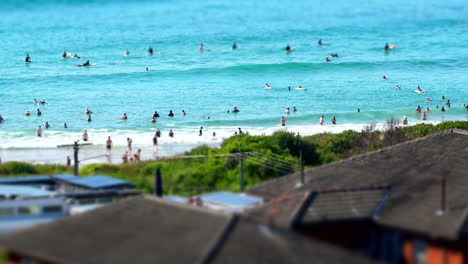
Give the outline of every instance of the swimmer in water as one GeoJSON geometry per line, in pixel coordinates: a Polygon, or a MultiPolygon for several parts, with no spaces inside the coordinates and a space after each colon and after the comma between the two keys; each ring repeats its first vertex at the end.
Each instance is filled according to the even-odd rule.
{"type": "Polygon", "coordinates": [[[169,132],[169,137],[174,137],[174,133],[171,128],[169,132]]]}
{"type": "Polygon", "coordinates": [[[238,49],[238,47],[235,42],[234,42],[232,46],[233,51],[234,50],[238,49]]]}
{"type": "Polygon", "coordinates": [[[290,108],[286,108],[285,113],[287,115],[291,114],[290,113],[290,108]]]}
{"type": "Polygon", "coordinates": [[[122,117],[122,120],[127,120],[128,118],[125,112],[122,117]]]}
{"type": "Polygon", "coordinates": [[[321,125],[325,124],[324,123],[324,116],[323,114],[320,118],[319,123],[321,125]]]}
{"type": "Polygon", "coordinates": [[[32,62],[31,57],[29,55],[28,53],[25,59],[25,62],[28,63],[32,62]]]}
{"type": "Polygon", "coordinates": [[[293,112],[297,112],[297,109],[294,105],[293,110],[293,112]]]}
{"type": "Polygon", "coordinates": [[[47,129],[51,128],[51,127],[48,122],[45,122],[45,128],[47,129]]]}
{"type": "Polygon", "coordinates": [[[326,62],[330,62],[331,60],[327,57],[323,60],[326,62]]]}
{"type": "Polygon", "coordinates": [[[0,122],[4,122],[5,120],[0,114],[0,122]]]}
{"type": "Polygon", "coordinates": [[[40,125],[36,131],[37,138],[38,137],[42,137],[42,129],[40,125]]]}
{"type": "Polygon", "coordinates": [[[200,49],[199,47],[200,52],[204,52],[205,51],[204,46],[203,44],[200,44],[200,49]]]}
{"type": "Polygon", "coordinates": [[[289,86],[288,85],[288,90],[291,91],[291,87],[289,86]]]}
{"type": "Polygon", "coordinates": [[[382,78],[382,80],[388,80],[386,76],[384,75],[382,78]]]}
{"type": "Polygon", "coordinates": [[[181,112],[182,116],[186,116],[186,114],[185,110],[182,110],[182,114],[181,112]]]}
{"type": "Polygon", "coordinates": [[[29,110],[25,113],[25,116],[30,116],[31,114],[29,110]]]}
{"type": "Polygon", "coordinates": [[[360,108],[359,109],[358,107],[357,112],[360,112],[360,108]]]}
{"type": "Polygon", "coordinates": [[[405,117],[402,123],[404,124],[402,125],[408,125],[408,119],[409,118],[405,117]]]}
{"type": "Polygon", "coordinates": [[[130,51],[129,53],[128,49],[126,49],[123,54],[123,56],[130,56],[130,51]]]}
{"type": "Polygon", "coordinates": [[[90,62],[89,61],[88,59],[85,63],[76,65],[77,66],[91,66],[90,62]]]}
{"type": "Polygon", "coordinates": [[[80,137],[84,140],[82,141],[88,141],[89,135],[88,137],[88,132],[86,129],[83,133],[84,134],[80,137]]]}
{"type": "Polygon", "coordinates": [[[147,48],[149,49],[147,50],[150,55],[154,54],[153,53],[153,49],[151,46],[147,48]]]}
{"type": "Polygon", "coordinates": [[[203,134],[203,127],[200,127],[199,132],[199,136],[202,136],[203,134]]]}
{"type": "Polygon", "coordinates": [[[39,110],[41,109],[37,109],[36,114],[37,112],[37,116],[41,116],[42,112],[39,110]]]}
{"type": "Polygon", "coordinates": [[[319,39],[319,41],[317,43],[318,46],[322,46],[323,44],[322,43],[322,39],[319,39]]]}
{"type": "Polygon", "coordinates": [[[336,125],[336,119],[334,115],[331,119],[332,124],[336,125]]]}
{"type": "Polygon", "coordinates": [[[87,122],[91,122],[92,120],[91,116],[89,113],[87,120],[87,122]]]}
{"type": "Polygon", "coordinates": [[[330,54],[331,57],[335,57],[335,58],[340,56],[337,54],[339,53],[333,53],[335,54],[330,54]]]}
{"type": "Polygon", "coordinates": [[[421,106],[420,108],[419,104],[415,110],[417,112],[421,112],[421,106]]]}
{"type": "Polygon", "coordinates": [[[239,111],[240,110],[236,107],[233,107],[235,108],[231,111],[234,113],[238,113],[239,111]]]}
{"type": "Polygon", "coordinates": [[[443,112],[445,112],[446,111],[444,107],[442,105],[441,110],[443,112]]]}
{"type": "Polygon", "coordinates": [[[64,122],[64,127],[65,129],[68,128],[67,124],[65,123],[64,122]]]}
{"type": "Polygon", "coordinates": [[[285,126],[286,124],[286,120],[283,115],[280,120],[281,126],[285,126]]]}
{"type": "Polygon", "coordinates": [[[400,86],[399,88],[399,85],[396,85],[395,88],[395,90],[402,90],[400,86]]]}
{"type": "Polygon", "coordinates": [[[150,122],[152,123],[156,123],[156,119],[154,118],[152,118],[150,122]]]}
{"type": "Polygon", "coordinates": [[[76,59],[81,59],[81,57],[80,57],[76,54],[74,54],[73,58],[76,59]]]}
{"type": "Polygon", "coordinates": [[[174,117],[174,114],[172,110],[171,109],[168,115],[170,117],[174,117]]]}
{"type": "Polygon", "coordinates": [[[83,112],[88,115],[94,112],[92,112],[92,111],[87,108],[85,108],[87,109],[83,112]]]}
{"type": "Polygon", "coordinates": [[[65,50],[62,55],[62,58],[67,58],[68,56],[65,50]]]}
{"type": "Polygon", "coordinates": [[[285,51],[288,52],[290,52],[292,49],[288,43],[286,47],[285,46],[285,51]]]}
{"type": "Polygon", "coordinates": [[[159,117],[160,117],[160,116],[156,110],[153,115],[153,119],[155,119],[159,117]]]}
{"type": "Polygon", "coordinates": [[[386,51],[390,49],[390,48],[389,46],[387,42],[384,47],[385,52],[386,51]]]}

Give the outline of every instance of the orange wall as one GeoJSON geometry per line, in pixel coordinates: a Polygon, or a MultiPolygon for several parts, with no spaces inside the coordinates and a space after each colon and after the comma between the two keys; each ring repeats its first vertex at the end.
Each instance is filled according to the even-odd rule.
{"type": "MultiPolygon", "coordinates": [[[[457,250],[447,249],[438,245],[433,244],[429,244],[426,248],[426,264],[464,264],[464,258],[463,253],[457,250]]],[[[403,253],[404,259],[406,264],[413,264],[414,252],[413,244],[412,240],[406,240],[403,246],[403,253]]]]}

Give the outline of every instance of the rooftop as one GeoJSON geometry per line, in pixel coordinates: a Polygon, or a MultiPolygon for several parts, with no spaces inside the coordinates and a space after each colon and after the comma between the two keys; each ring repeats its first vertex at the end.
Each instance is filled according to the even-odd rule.
{"type": "Polygon", "coordinates": [[[56,263],[136,263],[155,263],[155,259],[160,263],[305,263],[313,259],[315,263],[372,263],[368,259],[328,245],[302,237],[290,231],[268,227],[235,214],[227,214],[148,196],[143,196],[124,200],[77,216],[69,217],[6,237],[0,239],[0,245],[11,252],[29,256],[33,258],[56,263]]]}
{"type": "MultiPolygon", "coordinates": [[[[389,186],[391,190],[376,212],[371,211],[375,203],[382,197],[382,193],[363,192],[345,193],[337,192],[328,196],[320,194],[305,219],[324,223],[331,220],[342,219],[350,219],[356,216],[370,216],[376,223],[402,229],[432,237],[451,240],[459,239],[467,233],[466,226],[468,207],[468,199],[465,194],[468,189],[468,177],[466,177],[468,169],[468,135],[466,131],[455,130],[437,134],[418,139],[380,150],[309,170],[305,172],[305,183],[298,187],[299,174],[293,174],[260,184],[250,189],[246,192],[270,200],[276,197],[294,196],[306,192],[313,192],[318,190],[357,189],[362,187],[389,186]],[[442,175],[446,180],[446,198],[447,210],[441,215],[436,213],[441,207],[441,183],[442,175]],[[359,200],[366,198],[366,204],[362,204],[359,200]]],[[[268,203],[261,209],[255,209],[250,213],[254,216],[266,215],[274,204],[268,203]]]]}

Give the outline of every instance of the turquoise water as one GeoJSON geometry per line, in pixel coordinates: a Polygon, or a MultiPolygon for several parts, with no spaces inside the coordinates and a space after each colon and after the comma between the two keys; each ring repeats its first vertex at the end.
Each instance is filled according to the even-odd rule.
{"type": "Polygon", "coordinates": [[[80,138],[82,129],[87,129],[95,143],[103,144],[108,135],[115,137],[114,144],[125,145],[125,137],[131,135],[137,144],[150,145],[155,128],[160,128],[165,136],[169,129],[174,129],[176,136],[165,143],[182,144],[217,141],[232,134],[239,126],[253,133],[267,133],[281,128],[279,121],[286,107],[297,107],[299,112],[286,116],[288,129],[305,134],[336,129],[327,121],[335,115],[340,130],[359,127],[372,121],[383,122],[388,118],[408,116],[411,124],[422,120],[414,110],[417,105],[433,108],[427,116],[430,123],[445,120],[468,120],[468,112],[459,106],[468,102],[468,5],[465,0],[433,1],[352,1],[344,0],[328,1],[300,0],[292,2],[276,1],[180,1],[2,0],[0,4],[0,37],[2,41],[0,85],[0,113],[7,121],[0,124],[1,148],[53,147],[80,138]],[[74,67],[85,60],[61,59],[63,50],[81,56],[97,65],[92,67],[74,67]],[[53,126],[40,139],[35,137],[35,129],[47,121],[53,126]],[[450,99],[452,107],[442,114],[435,106],[442,106],[442,95],[450,99]],[[89,124],[83,112],[87,107],[95,112],[89,124]],[[386,42],[397,45],[397,49],[387,52],[382,50],[386,42]],[[155,125],[150,123],[154,110],[162,116],[155,125]],[[35,106],[32,98],[45,99],[48,105],[35,106]],[[340,56],[327,63],[322,60],[332,52],[340,56]],[[427,92],[423,96],[413,91],[418,84],[427,92]],[[326,127],[318,127],[318,119],[325,114],[326,127]],[[286,55],[283,49],[288,43],[296,50],[286,55]],[[198,50],[200,42],[212,51],[202,53],[198,50]],[[24,64],[25,53],[30,53],[33,63],[24,64]],[[315,44],[319,38],[331,45],[319,47],[315,44]],[[225,114],[235,106],[241,110],[238,114],[225,114]],[[300,86],[308,88],[306,92],[286,89],[300,86]],[[199,126],[205,127],[205,136],[198,137],[199,126]],[[156,53],[150,56],[145,51],[151,45],[156,53]],[[241,49],[234,51],[230,48],[234,41],[241,49]],[[170,109],[174,111],[175,118],[166,117],[170,109]],[[38,107],[43,113],[40,118],[34,114],[38,107]],[[125,49],[130,50],[131,56],[121,56],[125,49]],[[271,90],[261,88],[266,82],[272,86],[271,90]],[[397,83],[404,91],[393,90],[397,83]],[[33,114],[29,117],[23,115],[28,109],[33,114]],[[188,113],[184,118],[180,113],[182,108],[188,113]],[[217,132],[218,138],[212,139],[211,132],[217,132]],[[126,112],[129,120],[119,119],[126,112]],[[429,103],[424,100],[429,97],[434,100],[429,103]],[[62,129],[65,121],[69,129],[62,129]],[[384,74],[389,80],[380,80],[384,74]]]}

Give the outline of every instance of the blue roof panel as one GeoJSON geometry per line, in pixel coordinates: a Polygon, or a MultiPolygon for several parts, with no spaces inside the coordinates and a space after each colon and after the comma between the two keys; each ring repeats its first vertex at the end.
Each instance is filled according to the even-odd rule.
{"type": "Polygon", "coordinates": [[[49,176],[28,176],[24,177],[20,177],[6,178],[1,178],[0,180],[0,184],[4,184],[21,183],[25,183],[39,181],[44,181],[51,180],[51,177],[49,176]]]}
{"type": "Polygon", "coordinates": [[[187,202],[187,198],[179,196],[173,195],[167,195],[169,196],[164,196],[164,199],[178,202],[185,203],[187,202]]]}
{"type": "Polygon", "coordinates": [[[52,192],[47,191],[37,188],[26,186],[5,185],[0,185],[0,195],[6,196],[10,196],[14,195],[19,196],[48,196],[52,194],[52,192]]]}
{"type": "Polygon", "coordinates": [[[69,175],[70,176],[64,175],[66,176],[61,176],[56,178],[60,180],[70,184],[82,186],[88,188],[94,189],[114,187],[126,185],[131,185],[128,181],[112,178],[107,176],[99,175],[92,176],[83,178],[69,175]]]}
{"type": "Polygon", "coordinates": [[[254,197],[241,194],[237,194],[229,192],[215,192],[217,193],[212,193],[203,195],[201,196],[202,200],[215,203],[221,204],[238,207],[247,206],[262,203],[262,199],[254,197]]]}

